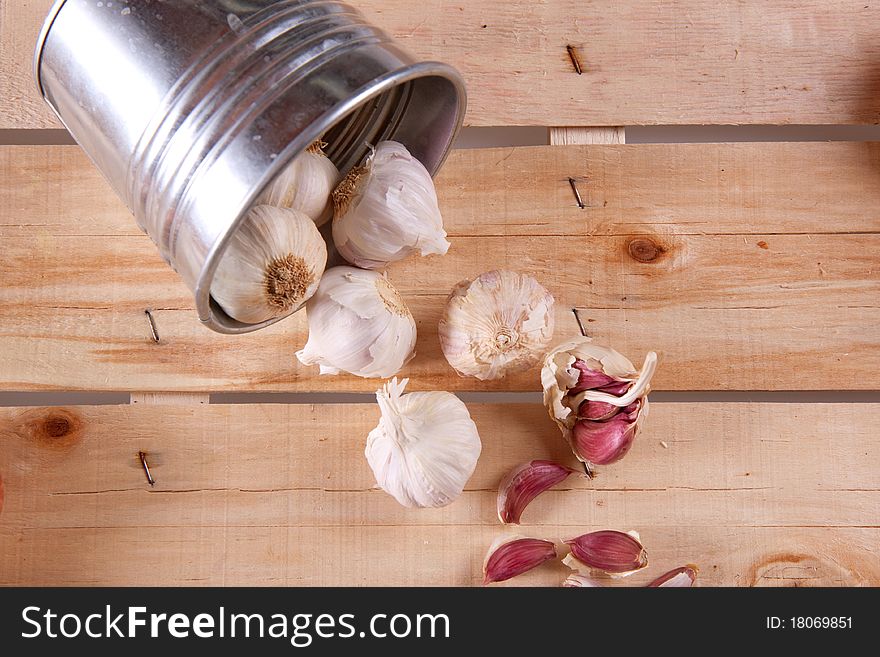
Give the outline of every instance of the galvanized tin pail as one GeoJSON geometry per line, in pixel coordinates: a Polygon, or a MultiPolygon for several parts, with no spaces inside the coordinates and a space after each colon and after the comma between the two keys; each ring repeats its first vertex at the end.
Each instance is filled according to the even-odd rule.
{"type": "Polygon", "coordinates": [[[35,73],[42,95],[160,249],[161,254],[193,290],[200,319],[212,329],[227,333],[244,333],[273,323],[243,324],[229,317],[209,296],[213,275],[229,238],[259,193],[293,157],[322,135],[330,145],[327,153],[343,172],[361,160],[370,144],[389,138],[402,143],[433,173],[440,167],[463,120],[466,102],[463,81],[454,69],[442,63],[417,61],[349,6],[330,0],[60,0],[54,5],[44,25],[35,54],[35,73]]]}

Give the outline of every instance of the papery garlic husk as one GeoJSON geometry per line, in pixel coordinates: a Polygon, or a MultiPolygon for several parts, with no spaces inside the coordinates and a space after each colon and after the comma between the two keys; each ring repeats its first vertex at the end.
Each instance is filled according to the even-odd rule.
{"type": "Polygon", "coordinates": [[[625,577],[648,566],[647,554],[641,543],[638,533],[632,531],[627,533],[611,530],[603,530],[585,534],[565,541],[572,551],[562,561],[573,570],[597,570],[615,577],[625,577]]]}
{"type": "Polygon", "coordinates": [[[432,254],[446,254],[450,245],[446,238],[433,181],[425,167],[400,143],[387,141],[378,144],[364,165],[353,168],[333,192],[334,215],[333,224],[333,237],[337,250],[349,262],[365,269],[383,269],[387,264],[403,259],[416,252],[424,256],[432,254]]]}
{"type": "Polygon", "coordinates": [[[316,292],[307,305],[309,336],[306,346],[295,355],[305,365],[320,365],[320,374],[337,374],[342,371],[366,378],[379,377],[386,378],[395,375],[415,355],[416,333],[415,321],[400,295],[384,275],[343,265],[326,270],[316,292]]]}
{"type": "Polygon", "coordinates": [[[264,190],[258,199],[257,203],[301,211],[308,216],[320,227],[333,216],[333,208],[331,196],[339,181],[339,171],[322,149],[327,145],[319,140],[291,161],[264,190]]]}
{"type": "Polygon", "coordinates": [[[696,579],[699,569],[696,565],[688,564],[688,565],[674,569],[662,575],[647,585],[647,587],[692,587],[696,579]]]}
{"type": "Polygon", "coordinates": [[[556,422],[577,458],[586,464],[606,465],[619,460],[627,453],[648,413],[648,395],[658,359],[656,352],[649,352],[640,371],[624,356],[611,348],[593,343],[590,338],[580,337],[556,347],[546,356],[541,374],[544,393],[544,403],[552,419],[556,422]]]}
{"type": "Polygon", "coordinates": [[[497,270],[484,273],[475,279],[460,282],[451,293],[439,325],[439,336],[442,350],[448,362],[459,374],[483,380],[499,379],[510,373],[526,370],[538,362],[552,338],[554,326],[553,296],[531,276],[511,271],[497,270]]]}
{"type": "Polygon", "coordinates": [[[573,573],[566,578],[562,583],[562,587],[577,588],[601,588],[605,586],[599,582],[599,581],[591,577],[575,573],[573,573]]]}
{"type": "Polygon", "coordinates": [[[230,240],[215,273],[210,294],[229,316],[243,323],[255,324],[290,313],[302,306],[316,291],[326,265],[327,257],[326,244],[312,220],[299,211],[264,205],[252,208],[230,240]]]}
{"type": "Polygon", "coordinates": [[[495,582],[505,581],[529,571],[548,561],[557,558],[556,546],[552,541],[518,536],[502,536],[494,540],[487,553],[484,563],[484,585],[495,582]]]}
{"type": "Polygon", "coordinates": [[[502,523],[509,524],[519,524],[521,515],[529,503],[542,493],[566,479],[576,471],[569,467],[549,460],[534,460],[514,468],[502,481],[498,488],[497,507],[498,516],[502,523]]]}
{"type": "Polygon", "coordinates": [[[395,378],[375,393],[381,412],[380,423],[368,436],[365,454],[379,486],[403,505],[409,507],[440,507],[448,505],[460,495],[474,471],[481,449],[481,441],[476,427],[464,403],[450,392],[416,392],[403,394],[409,379],[399,381],[395,378]]]}

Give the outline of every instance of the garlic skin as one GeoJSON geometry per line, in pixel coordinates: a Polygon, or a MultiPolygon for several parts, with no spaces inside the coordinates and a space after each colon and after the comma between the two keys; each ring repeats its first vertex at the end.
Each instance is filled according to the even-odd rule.
{"type": "Polygon", "coordinates": [[[562,582],[562,587],[573,588],[601,588],[605,586],[594,578],[576,573],[572,573],[562,582]]]}
{"type": "Polygon", "coordinates": [[[641,372],[623,355],[612,349],[592,342],[590,338],[580,337],[556,347],[546,356],[541,375],[544,392],[544,403],[552,419],[556,422],[576,457],[587,465],[605,465],[618,461],[627,453],[648,413],[648,395],[652,378],[656,370],[658,358],[656,352],[648,352],[641,372]]]}
{"type": "Polygon", "coordinates": [[[446,392],[418,392],[403,394],[409,379],[399,381],[395,378],[375,393],[381,412],[379,425],[369,433],[365,455],[380,487],[395,498],[402,506],[423,508],[446,506],[459,496],[473,473],[481,450],[480,437],[464,403],[453,394],[446,392]]]}
{"type": "Polygon", "coordinates": [[[550,560],[557,558],[556,546],[552,541],[518,536],[502,536],[494,540],[487,553],[484,563],[484,585],[508,580],[531,570],[550,560]]]}
{"type": "Polygon", "coordinates": [[[297,210],[307,215],[319,226],[327,222],[333,215],[331,195],[339,180],[339,171],[330,159],[323,152],[324,143],[319,140],[291,161],[264,190],[258,199],[257,204],[266,205],[297,210]]]}
{"type": "Polygon", "coordinates": [[[364,165],[356,167],[349,172],[333,193],[334,216],[332,228],[333,237],[337,250],[349,262],[364,269],[383,269],[387,264],[403,259],[417,251],[423,256],[434,254],[446,254],[450,245],[446,238],[433,181],[425,167],[400,143],[386,141],[378,144],[364,165]]]}
{"type": "Polygon", "coordinates": [[[510,373],[526,370],[539,361],[551,340],[554,328],[553,296],[531,276],[506,270],[497,270],[484,273],[473,280],[462,281],[452,291],[439,325],[439,336],[442,349],[447,361],[461,375],[474,377],[480,380],[500,379],[510,373]]]}
{"type": "Polygon", "coordinates": [[[321,374],[334,375],[345,372],[365,378],[386,378],[395,375],[415,355],[416,327],[414,319],[397,291],[382,274],[341,265],[326,271],[316,292],[307,305],[309,336],[307,345],[295,355],[303,365],[319,365],[321,374]]]}
{"type": "Polygon", "coordinates": [[[238,229],[232,236],[217,268],[211,285],[211,295],[230,317],[247,324],[261,323],[289,313],[299,308],[315,293],[327,262],[326,244],[312,220],[301,212],[264,205],[252,208],[238,229]]]}

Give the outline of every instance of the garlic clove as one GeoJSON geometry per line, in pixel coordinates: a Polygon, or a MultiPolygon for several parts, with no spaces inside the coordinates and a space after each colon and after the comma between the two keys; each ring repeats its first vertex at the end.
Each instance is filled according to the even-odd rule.
{"type": "Polygon", "coordinates": [[[620,411],[619,407],[605,402],[598,402],[585,400],[579,407],[577,418],[595,421],[600,421],[610,419],[620,411]]]}
{"type": "Polygon", "coordinates": [[[484,586],[490,583],[504,581],[522,574],[537,567],[545,562],[557,558],[557,552],[554,542],[540,539],[520,537],[500,537],[494,541],[487,554],[484,564],[484,586]]]}
{"type": "Polygon", "coordinates": [[[590,338],[581,337],[568,341],[552,350],[545,358],[541,374],[545,405],[552,419],[556,422],[575,455],[588,466],[592,464],[605,465],[619,460],[627,453],[648,413],[647,395],[650,391],[650,382],[656,370],[658,359],[656,352],[649,352],[640,371],[628,359],[611,348],[593,343],[590,338]]]}
{"type": "Polygon", "coordinates": [[[695,582],[699,569],[696,565],[688,564],[688,565],[674,569],[662,575],[646,586],[650,587],[692,587],[695,582]]]}
{"type": "Polygon", "coordinates": [[[382,269],[388,264],[405,258],[418,251],[422,256],[433,254],[445,254],[450,246],[447,240],[432,178],[423,165],[401,143],[386,141],[378,144],[364,165],[352,169],[333,192],[332,197],[334,207],[333,238],[338,251],[348,262],[366,269],[382,269]]]}
{"type": "Polygon", "coordinates": [[[408,380],[399,381],[395,378],[383,386],[376,394],[381,412],[380,423],[368,436],[365,454],[379,486],[403,505],[409,507],[441,507],[449,504],[459,496],[472,475],[481,451],[481,443],[477,429],[464,403],[453,394],[446,392],[418,392],[403,394],[408,380]]]}
{"type": "Polygon", "coordinates": [[[324,224],[332,217],[333,211],[331,195],[339,180],[339,171],[322,149],[327,145],[319,140],[295,158],[269,185],[259,197],[257,204],[261,204],[297,210],[307,215],[319,226],[324,224]]]}
{"type": "Polygon", "coordinates": [[[212,297],[230,317],[247,324],[256,324],[293,312],[304,304],[316,291],[327,262],[326,245],[313,221],[301,212],[263,205],[252,208],[230,240],[214,274],[211,290],[212,297]]]}
{"type": "Polygon", "coordinates": [[[439,325],[439,336],[442,349],[447,361],[459,374],[483,380],[499,379],[510,373],[526,370],[538,361],[551,340],[554,328],[553,297],[532,276],[505,270],[485,272],[472,281],[466,280],[459,283],[451,293],[439,325]]]}
{"type": "Polygon", "coordinates": [[[397,291],[384,275],[374,272],[348,267],[335,267],[325,272],[316,292],[307,305],[309,337],[305,346],[296,356],[304,365],[319,365],[321,374],[334,374],[346,372],[365,378],[394,376],[415,355],[416,327],[414,319],[397,291]]]}
{"type": "Polygon", "coordinates": [[[497,506],[498,516],[502,523],[511,524],[519,524],[521,515],[530,502],[540,494],[568,478],[575,470],[567,466],[547,460],[534,460],[514,468],[502,481],[498,489],[497,506]]]}
{"type": "Polygon", "coordinates": [[[571,573],[563,582],[562,587],[581,588],[601,588],[605,586],[597,580],[591,577],[575,573],[571,573]]]}
{"type": "Polygon", "coordinates": [[[648,566],[647,554],[636,533],[626,533],[610,530],[603,530],[585,534],[564,542],[569,545],[571,553],[562,561],[575,571],[582,566],[601,571],[616,577],[625,577],[648,566]]]}
{"type": "Polygon", "coordinates": [[[571,446],[578,458],[587,463],[598,465],[607,465],[622,459],[631,448],[636,432],[636,423],[641,413],[641,403],[637,402],[626,409],[617,409],[612,418],[601,421],[581,420],[576,422],[571,432],[571,446]]]}

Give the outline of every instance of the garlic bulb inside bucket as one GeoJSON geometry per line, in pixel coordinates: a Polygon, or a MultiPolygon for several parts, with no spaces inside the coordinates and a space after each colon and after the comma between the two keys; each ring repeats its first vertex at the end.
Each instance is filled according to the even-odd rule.
{"type": "Polygon", "coordinates": [[[386,141],[378,144],[365,164],[351,170],[333,193],[334,214],[333,225],[333,240],[340,255],[352,264],[368,269],[382,269],[389,263],[403,259],[416,251],[424,255],[446,253],[450,245],[447,240],[432,178],[424,166],[401,143],[386,141]]]}
{"type": "Polygon", "coordinates": [[[447,361],[459,374],[483,380],[499,379],[510,373],[526,369],[538,362],[552,337],[554,327],[553,296],[531,276],[510,271],[500,270],[485,273],[473,280],[462,281],[452,291],[439,325],[439,336],[442,349],[447,361]]]}
{"type": "Polygon", "coordinates": [[[403,505],[409,507],[441,507],[447,505],[459,496],[474,470],[481,451],[481,441],[476,427],[464,403],[450,392],[418,392],[403,394],[408,380],[399,381],[395,378],[383,386],[376,394],[381,412],[379,424],[368,436],[365,454],[379,486],[403,505]]]}
{"type": "Polygon", "coordinates": [[[309,217],[299,211],[263,205],[252,208],[230,240],[215,273],[211,288],[212,297],[230,317],[247,324],[256,324],[287,314],[297,309],[314,294],[326,266],[327,256],[326,245],[315,224],[309,217]]]}
{"type": "Polygon", "coordinates": [[[415,321],[398,292],[384,276],[376,272],[341,266],[326,271],[315,294],[307,305],[309,336],[307,344],[296,356],[305,365],[319,365],[321,374],[337,374],[342,371],[363,377],[392,377],[414,356],[416,337],[415,321]]]}
{"type": "Polygon", "coordinates": [[[305,151],[296,157],[273,181],[262,193],[256,203],[297,210],[309,216],[319,227],[332,217],[333,210],[331,195],[339,180],[339,172],[334,164],[325,154],[323,149],[327,145],[318,140],[305,151]]]}

